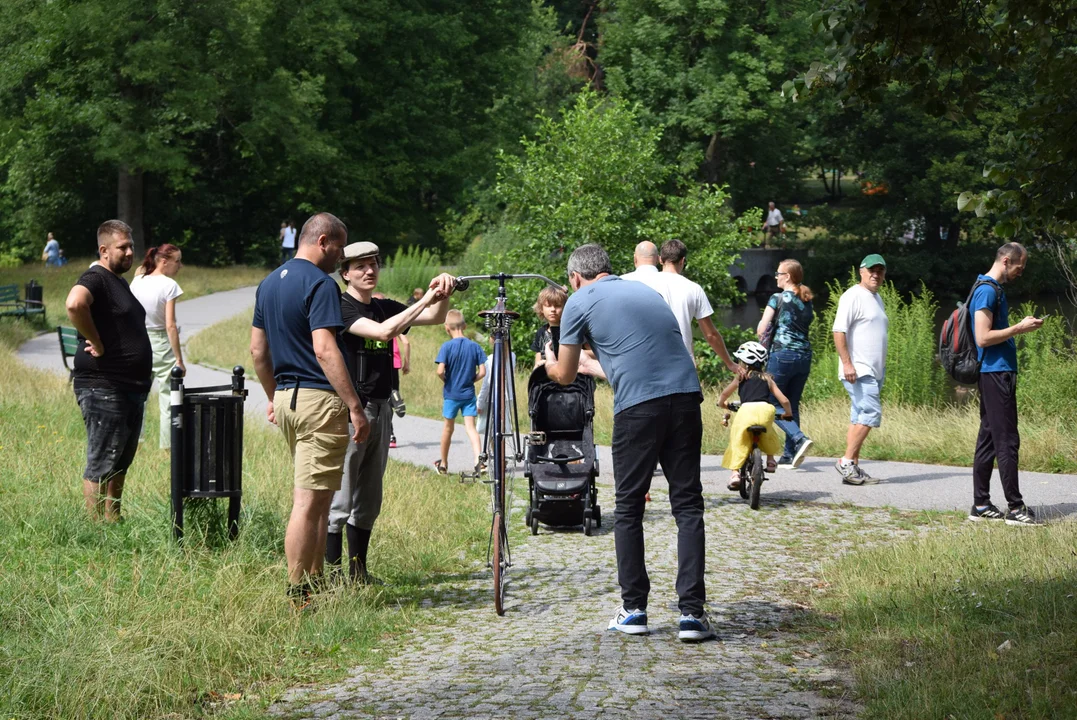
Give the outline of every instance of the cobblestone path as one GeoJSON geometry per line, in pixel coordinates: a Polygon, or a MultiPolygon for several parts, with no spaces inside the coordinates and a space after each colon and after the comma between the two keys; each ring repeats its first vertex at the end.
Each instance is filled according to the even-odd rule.
{"type": "Polygon", "coordinates": [[[283,718],[630,718],[644,719],[852,717],[858,709],[848,699],[846,680],[788,627],[806,610],[787,598],[791,584],[818,584],[820,563],[847,549],[901,535],[888,511],[766,500],[758,513],[728,495],[708,497],[706,510],[709,609],[719,639],[699,644],[682,644],[676,639],[675,527],[660,477],[644,520],[652,591],[648,612],[651,635],[633,638],[605,629],[620,600],[615,575],[611,488],[599,487],[604,511],[603,527],[593,536],[541,528],[539,536],[522,535],[515,541],[505,617],[498,618],[493,611],[491,575],[484,567],[425,602],[447,618],[445,627],[421,627],[400,639],[397,656],[371,673],[359,666],[345,681],[330,687],[292,690],[270,713],[283,718]]]}

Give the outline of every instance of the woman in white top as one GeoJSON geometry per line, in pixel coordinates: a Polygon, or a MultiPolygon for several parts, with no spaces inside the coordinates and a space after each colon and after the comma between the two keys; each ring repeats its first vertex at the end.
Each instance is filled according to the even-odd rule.
{"type": "Polygon", "coordinates": [[[178,367],[185,373],[175,312],[175,300],[184,292],[173,278],[182,266],[180,248],[167,243],[148,249],[144,260],[130,286],[131,291],[146,310],[146,324],[153,352],[153,373],[158,383],[160,419],[159,442],[161,448],[169,448],[171,436],[170,421],[170,374],[173,367],[178,367]]]}

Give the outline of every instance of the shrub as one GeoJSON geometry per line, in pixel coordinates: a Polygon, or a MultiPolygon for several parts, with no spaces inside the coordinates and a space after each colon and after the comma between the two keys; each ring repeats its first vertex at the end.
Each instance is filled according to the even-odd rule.
{"type": "Polygon", "coordinates": [[[386,258],[384,267],[380,273],[378,287],[384,293],[402,301],[411,295],[414,288],[418,287],[426,289],[431,279],[441,271],[441,267],[437,255],[428,249],[415,246],[399,248],[391,258],[386,258]]]}

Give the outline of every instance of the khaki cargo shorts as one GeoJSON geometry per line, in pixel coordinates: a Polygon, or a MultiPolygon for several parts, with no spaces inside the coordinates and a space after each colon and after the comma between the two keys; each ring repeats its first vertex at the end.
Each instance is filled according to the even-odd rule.
{"type": "Polygon", "coordinates": [[[349,438],[348,431],[349,414],[346,406],[334,391],[300,388],[296,398],[296,410],[290,409],[294,389],[277,390],[274,397],[274,410],[277,423],[287,441],[294,460],[294,484],[297,489],[337,491],[341,486],[342,468],[349,438]]]}

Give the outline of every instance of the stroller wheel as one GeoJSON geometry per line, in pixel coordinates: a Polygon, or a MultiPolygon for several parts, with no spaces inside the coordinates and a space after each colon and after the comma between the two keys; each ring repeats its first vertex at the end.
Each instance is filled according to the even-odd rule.
{"type": "Polygon", "coordinates": [[[591,517],[585,517],[583,527],[583,531],[585,536],[592,536],[593,521],[591,517]]]}
{"type": "Polygon", "coordinates": [[[594,523],[596,527],[601,528],[602,524],[601,519],[601,510],[600,506],[596,505],[593,510],[594,523]]]}
{"type": "Polygon", "coordinates": [[[539,522],[537,517],[532,516],[529,523],[530,527],[531,534],[534,536],[538,534],[538,528],[539,522]]]}

